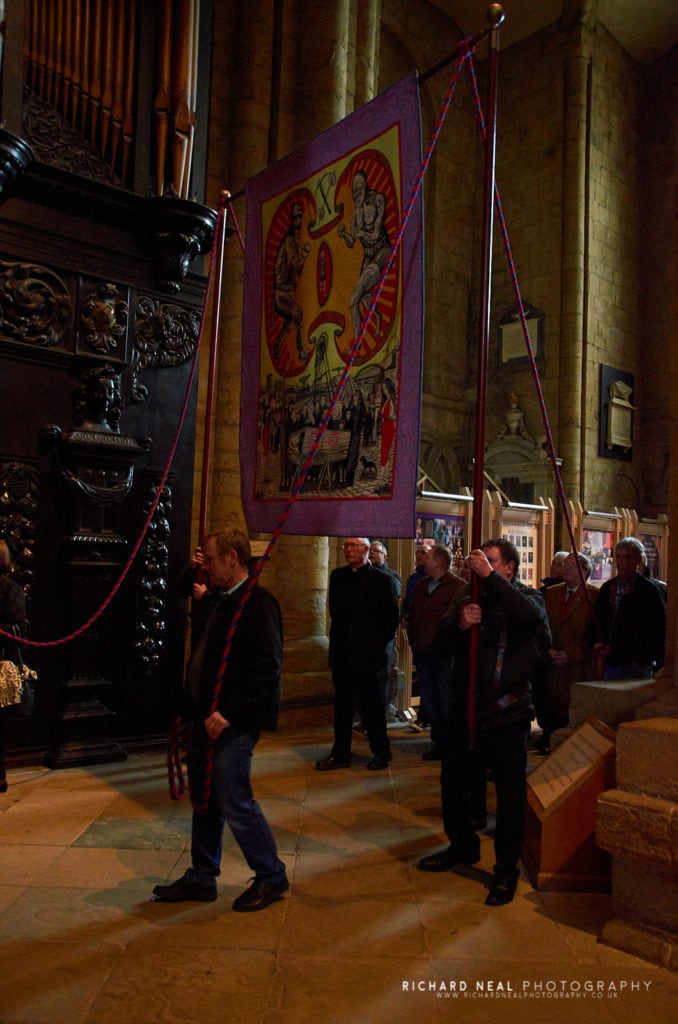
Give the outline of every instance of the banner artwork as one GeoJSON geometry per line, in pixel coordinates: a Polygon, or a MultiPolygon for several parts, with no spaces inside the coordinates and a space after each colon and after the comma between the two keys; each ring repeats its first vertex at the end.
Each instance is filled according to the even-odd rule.
{"type": "Polygon", "coordinates": [[[413,74],[299,150],[248,182],[241,416],[241,463],[243,504],[250,531],[274,531],[294,489],[377,291],[377,301],[312,465],[285,522],[283,532],[310,535],[414,536],[423,320],[421,197],[415,203],[395,259],[378,289],[419,170],[421,146],[417,82],[413,74]]]}

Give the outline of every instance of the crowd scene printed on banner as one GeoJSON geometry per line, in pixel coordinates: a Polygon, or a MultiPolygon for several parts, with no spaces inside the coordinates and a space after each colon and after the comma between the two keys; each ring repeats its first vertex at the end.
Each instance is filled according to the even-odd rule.
{"type": "MultiPolygon", "coordinates": [[[[383,273],[400,216],[400,207],[394,172],[385,154],[377,149],[360,152],[317,175],[315,180],[280,198],[272,211],[264,248],[264,349],[270,366],[260,381],[259,394],[256,494],[258,498],[279,498],[291,492],[328,410],[383,273]]],[[[395,260],[364,329],[363,341],[342,392],[334,406],[312,466],[301,491],[301,497],[387,497],[391,492],[400,383],[400,264],[395,260]]]]}

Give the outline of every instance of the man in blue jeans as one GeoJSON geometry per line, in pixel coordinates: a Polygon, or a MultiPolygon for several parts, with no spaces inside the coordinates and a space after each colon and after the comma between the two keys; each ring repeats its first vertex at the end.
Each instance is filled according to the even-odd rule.
{"type": "Polygon", "coordinates": [[[197,806],[193,813],[191,847],[192,867],[173,884],[156,886],[152,893],[160,902],[209,901],[216,900],[224,825],[228,824],[254,876],[253,884],[233,902],[234,911],[259,911],[280,899],[289,887],[284,863],[279,859],[272,832],[252,792],[250,776],[252,754],[261,730],[276,728],[279,710],[282,655],[282,618],[277,600],[256,583],[242,607],[220,687],[218,681],[229,629],[249,584],[248,567],[251,556],[248,537],[235,529],[208,536],[203,543],[204,564],[213,589],[220,591],[187,668],[187,685],[192,725],[188,764],[192,794],[197,806]],[[211,709],[218,686],[216,708],[211,709]],[[211,776],[205,773],[211,762],[211,776]]]}

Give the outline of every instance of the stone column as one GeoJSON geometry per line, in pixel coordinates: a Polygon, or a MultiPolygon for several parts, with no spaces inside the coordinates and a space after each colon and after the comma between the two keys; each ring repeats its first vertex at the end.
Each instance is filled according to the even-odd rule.
{"type": "Polygon", "coordinates": [[[355,107],[359,107],[376,96],[379,65],[379,38],[381,23],[381,0],[370,0],[369,3],[359,3],[356,18],[356,47],[357,51],[355,66],[355,107]]]}
{"type": "Polygon", "coordinates": [[[342,119],[351,110],[347,106],[347,95],[350,31],[350,0],[302,0],[299,6],[299,67],[303,67],[303,74],[297,75],[297,107],[296,132],[299,139],[306,141],[322,130],[342,119]]]}
{"type": "MultiPolygon", "coordinates": [[[[281,109],[276,142],[276,156],[281,156],[314,137],[350,113],[354,106],[373,97],[376,81],[380,0],[370,0],[355,13],[350,0],[302,0],[299,7],[297,60],[290,60],[293,41],[287,25],[282,32],[283,58],[280,62],[280,92],[290,96],[293,87],[290,80],[296,83],[295,118],[283,119],[281,109]]],[[[327,668],[326,599],[328,575],[328,538],[282,536],[271,563],[275,573],[275,590],[282,604],[285,621],[285,657],[283,725],[298,725],[331,720],[331,678],[327,668]]]]}
{"type": "MultiPolygon", "coordinates": [[[[248,178],[265,168],[269,160],[269,133],[271,108],[274,28],[273,5],[266,0],[253,0],[234,9],[229,5],[216,5],[214,23],[207,202],[216,207],[223,188],[236,195],[242,191],[248,178]]],[[[240,500],[239,442],[239,416],[244,258],[237,235],[228,240],[225,253],[217,359],[217,384],[215,401],[208,515],[208,530],[244,525],[240,500]]],[[[202,472],[202,432],[204,421],[210,331],[203,331],[204,345],[201,354],[196,457],[196,475],[202,472]]],[[[243,236],[246,231],[245,204],[242,198],[232,204],[243,236]]],[[[193,522],[197,523],[200,485],[196,476],[193,522]]],[[[211,308],[206,316],[211,324],[211,308]]]]}
{"type": "MultiPolygon", "coordinates": [[[[256,0],[244,6],[218,5],[215,11],[215,57],[213,71],[208,202],[215,205],[222,188],[238,193],[249,178],[337,122],[354,108],[356,95],[361,104],[372,97],[377,77],[380,0],[357,4],[350,0],[300,0],[293,13],[287,4],[277,12],[267,0],[256,0]]],[[[282,536],[261,579],[280,599],[285,623],[285,657],[283,691],[283,725],[306,724],[319,714],[322,721],[331,719],[331,682],[327,667],[326,598],[328,562],[328,538],[282,536]]],[[[211,487],[211,529],[243,524],[240,496],[238,445],[243,261],[237,238],[230,239],[226,251],[218,361],[218,379],[211,487]]],[[[246,228],[243,201],[234,206],[243,234],[246,228]]],[[[203,419],[206,360],[201,372],[203,419]]]]}
{"type": "Polygon", "coordinates": [[[584,475],[585,465],[582,455],[585,445],[586,424],[583,420],[586,404],[585,369],[586,349],[586,261],[587,241],[586,162],[589,61],[579,52],[565,64],[565,112],[563,190],[563,238],[561,284],[562,304],[560,358],[560,414],[559,455],[563,460],[562,474],[565,490],[571,499],[578,500],[586,491],[584,475]]]}

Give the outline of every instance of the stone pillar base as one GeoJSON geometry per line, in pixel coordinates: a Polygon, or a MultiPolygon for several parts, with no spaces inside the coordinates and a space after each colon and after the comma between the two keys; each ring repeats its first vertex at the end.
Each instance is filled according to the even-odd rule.
{"type": "Polygon", "coordinates": [[[678,970],[678,779],[674,770],[678,753],[678,719],[660,718],[619,725],[617,733],[617,788],[603,793],[598,800],[596,824],[596,843],[613,855],[612,896],[614,916],[604,928],[600,941],[664,967],[678,970]]]}
{"type": "Polygon", "coordinates": [[[600,942],[629,954],[674,971],[678,971],[678,947],[676,936],[658,929],[651,929],[630,921],[614,917],[604,927],[600,937],[600,942]]]}
{"type": "Polygon", "coordinates": [[[287,641],[284,646],[284,656],[281,711],[279,728],[285,731],[294,731],[332,725],[334,692],[331,673],[328,668],[328,639],[324,636],[287,641]]]}

